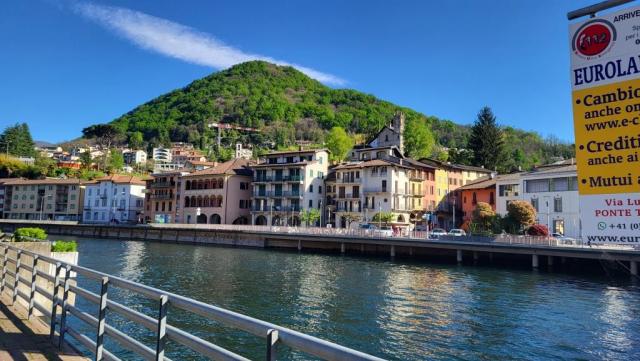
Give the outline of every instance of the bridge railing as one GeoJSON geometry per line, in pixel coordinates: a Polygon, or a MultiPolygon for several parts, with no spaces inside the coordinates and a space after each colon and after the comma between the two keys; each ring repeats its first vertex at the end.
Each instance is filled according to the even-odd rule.
{"type": "Polygon", "coordinates": [[[7,290],[14,304],[19,297],[27,303],[29,318],[36,309],[50,321],[50,336],[53,341],[55,333],[61,346],[67,334],[95,354],[95,360],[121,360],[105,348],[103,336],[108,336],[122,347],[147,360],[170,360],[165,354],[165,344],[169,339],[207,358],[217,360],[249,360],[242,356],[170,324],[167,315],[168,307],[174,307],[262,338],[266,346],[265,360],[275,360],[278,346],[285,345],[292,349],[324,360],[383,360],[379,358],[328,341],[193,299],[80,266],[71,264],[23,249],[6,242],[0,242],[0,255],[2,263],[2,272],[0,280],[0,295],[7,290]],[[109,289],[116,287],[157,301],[157,317],[151,317],[108,298],[109,289]],[[155,345],[150,347],[114,327],[106,322],[106,312],[113,312],[155,333],[155,345]],[[97,315],[85,312],[69,302],[71,293],[99,306],[97,315]],[[72,282],[73,272],[99,284],[100,293],[95,293],[72,282]],[[71,326],[67,320],[69,314],[74,316],[96,332],[90,336],[71,326]],[[36,292],[50,300],[52,304],[50,310],[36,299],[36,292]],[[42,271],[41,263],[55,265],[55,276],[42,271]],[[38,279],[45,279],[53,284],[53,292],[37,284],[38,279]],[[28,294],[21,290],[20,283],[30,290],[28,294]],[[25,262],[27,255],[31,262],[25,262]]]}

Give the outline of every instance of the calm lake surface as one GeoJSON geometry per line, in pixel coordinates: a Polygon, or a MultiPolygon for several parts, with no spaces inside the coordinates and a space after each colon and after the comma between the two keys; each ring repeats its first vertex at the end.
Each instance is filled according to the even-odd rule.
{"type": "MultiPolygon", "coordinates": [[[[429,263],[343,256],[111,240],[78,239],[81,265],[173,292],[297,330],[381,357],[393,360],[548,360],[570,359],[593,360],[640,360],[640,284],[625,277],[582,275],[429,263]]],[[[242,355],[254,359],[264,359],[265,341],[190,314],[172,309],[169,313],[169,324],[178,326],[242,355]]],[[[109,297],[153,316],[157,315],[157,302],[115,289],[110,289],[109,297]]],[[[107,323],[135,336],[154,349],[153,334],[109,313],[107,323]]],[[[168,343],[168,356],[175,360],[203,360],[178,344],[168,343]]],[[[107,348],[123,359],[138,359],[108,339],[107,348]]],[[[305,360],[311,357],[281,347],[282,359],[305,360]]],[[[96,315],[96,307],[79,299],[78,306],[96,315]]],[[[79,278],[79,284],[97,291],[96,283],[79,278]]],[[[81,321],[71,318],[72,325],[82,327],[81,321]]]]}

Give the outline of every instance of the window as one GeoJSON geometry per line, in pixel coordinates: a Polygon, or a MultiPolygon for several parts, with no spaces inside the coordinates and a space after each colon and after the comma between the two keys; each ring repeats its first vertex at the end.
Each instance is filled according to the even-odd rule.
{"type": "Polygon", "coordinates": [[[493,190],[492,192],[491,190],[489,197],[489,204],[492,205],[495,203],[494,194],[493,190]]]}
{"type": "Polygon", "coordinates": [[[313,207],[313,200],[310,199],[308,202],[308,207],[311,208],[313,207]]]}
{"type": "Polygon", "coordinates": [[[536,180],[529,180],[525,181],[525,190],[527,193],[548,192],[550,187],[549,188],[550,184],[549,179],[540,179],[536,180]]]}
{"type": "Polygon", "coordinates": [[[532,198],[531,200],[531,204],[536,211],[536,213],[539,209],[539,203],[537,198],[532,198]]]}
{"type": "Polygon", "coordinates": [[[309,192],[312,193],[313,193],[313,185],[312,183],[309,187],[309,192]]]}
{"type": "Polygon", "coordinates": [[[310,177],[313,177],[314,174],[313,169],[310,169],[310,177]]]}
{"type": "Polygon", "coordinates": [[[386,192],[387,190],[387,182],[386,180],[382,180],[382,185],[381,183],[382,188],[382,192],[386,192]]]}
{"type": "Polygon", "coordinates": [[[318,193],[321,194],[322,194],[322,186],[319,186],[318,189],[318,193]]]}
{"type": "MultiPolygon", "coordinates": [[[[92,195],[92,191],[91,187],[88,191],[88,195],[91,196],[92,195]]],[[[86,217],[89,219],[90,219],[90,217],[86,217]]]]}
{"type": "Polygon", "coordinates": [[[562,197],[555,197],[554,200],[554,212],[558,213],[562,212],[562,197]]]}
{"type": "Polygon", "coordinates": [[[564,225],[564,220],[560,219],[555,219],[557,220],[553,220],[553,231],[554,233],[558,233],[564,235],[564,230],[565,232],[564,225]]]}
{"type": "Polygon", "coordinates": [[[475,205],[477,204],[477,196],[476,192],[473,192],[472,197],[472,204],[475,205]]]}
{"type": "Polygon", "coordinates": [[[240,190],[247,190],[249,188],[249,184],[246,182],[240,182],[240,190]]]}
{"type": "Polygon", "coordinates": [[[319,164],[321,164],[322,166],[323,162],[323,157],[319,156],[318,159],[319,164]]]}

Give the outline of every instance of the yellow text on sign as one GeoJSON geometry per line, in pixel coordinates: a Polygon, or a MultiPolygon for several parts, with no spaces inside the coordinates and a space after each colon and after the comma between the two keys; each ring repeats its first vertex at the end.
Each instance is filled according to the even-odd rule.
{"type": "Polygon", "coordinates": [[[629,193],[640,192],[640,78],[627,81],[574,91],[572,95],[573,106],[579,193],[584,194],[629,193]]]}

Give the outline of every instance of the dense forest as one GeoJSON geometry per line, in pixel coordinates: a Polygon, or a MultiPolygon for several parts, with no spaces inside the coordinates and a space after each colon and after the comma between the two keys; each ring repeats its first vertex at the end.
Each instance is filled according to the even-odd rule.
{"type": "MultiPolygon", "coordinates": [[[[225,130],[223,141],[226,145],[239,141],[262,147],[290,147],[300,140],[322,145],[329,130],[335,127],[343,128],[358,141],[363,141],[376,133],[391,120],[395,112],[399,110],[405,113],[407,123],[405,136],[410,144],[407,149],[412,156],[432,155],[441,159],[472,164],[474,159],[465,154],[472,128],[407,109],[354,90],[329,88],[291,67],[284,67],[260,61],[243,63],[195,81],[184,88],[173,91],[152,100],[115,119],[112,123],[130,141],[137,143],[142,139],[149,146],[164,144],[174,141],[190,142],[205,150],[215,142],[215,132],[206,126],[210,122],[219,122],[260,129],[256,133],[225,130]],[[418,134],[422,137],[431,132],[436,144],[413,139],[418,134]]],[[[552,138],[544,139],[536,132],[527,132],[509,127],[501,127],[504,138],[504,171],[529,168],[535,164],[545,163],[557,157],[573,157],[573,146],[552,138]]]]}

